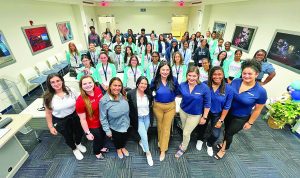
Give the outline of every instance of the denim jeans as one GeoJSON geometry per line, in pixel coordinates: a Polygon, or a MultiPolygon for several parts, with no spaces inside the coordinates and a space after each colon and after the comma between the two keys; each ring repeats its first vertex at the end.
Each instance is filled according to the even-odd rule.
{"type": "Polygon", "coordinates": [[[145,153],[146,152],[149,152],[148,138],[147,133],[148,129],[150,125],[150,119],[149,115],[145,115],[147,116],[139,116],[138,119],[138,132],[141,138],[141,142],[144,148],[145,153]]]}

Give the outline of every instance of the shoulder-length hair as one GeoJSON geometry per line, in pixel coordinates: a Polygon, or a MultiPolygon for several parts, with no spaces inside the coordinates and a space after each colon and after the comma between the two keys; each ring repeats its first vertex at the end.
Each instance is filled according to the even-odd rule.
{"type": "Polygon", "coordinates": [[[47,108],[51,110],[52,110],[51,104],[53,97],[56,93],[56,92],[51,85],[51,84],[50,80],[55,77],[61,78],[60,79],[62,82],[62,89],[68,96],[69,94],[69,90],[65,85],[64,79],[60,74],[56,73],[55,73],[53,74],[48,75],[46,82],[47,90],[46,90],[44,95],[43,97],[44,103],[46,107],[47,108]]]}
{"type": "Polygon", "coordinates": [[[118,77],[114,77],[110,80],[107,92],[109,95],[115,99],[116,97],[117,96],[113,95],[110,88],[113,82],[115,81],[119,81],[121,84],[121,88],[122,86],[121,91],[122,92],[120,92],[125,99],[126,97],[126,93],[123,87],[123,84],[120,78],[118,77]]]}
{"type": "Polygon", "coordinates": [[[140,65],[138,57],[136,55],[132,55],[130,58],[128,65],[128,66],[132,66],[131,63],[131,62],[134,57],[137,61],[137,66],[139,66],[140,65]]]}
{"type": "Polygon", "coordinates": [[[173,63],[174,66],[176,64],[175,57],[177,55],[179,55],[180,59],[180,63],[179,61],[180,65],[183,65],[183,59],[182,54],[178,51],[174,52],[174,53],[172,58],[174,59],[172,59],[173,63]]]}
{"type": "Polygon", "coordinates": [[[83,100],[86,108],[87,110],[87,115],[91,118],[93,118],[94,111],[93,111],[90,99],[89,98],[87,93],[83,90],[82,85],[82,81],[87,78],[89,78],[93,81],[94,85],[94,87],[96,87],[94,79],[90,76],[84,76],[80,79],[79,83],[80,93],[83,100]]]}
{"type": "MultiPolygon", "coordinates": [[[[99,59],[102,54],[106,55],[107,59],[108,58],[107,62],[109,63],[113,63],[111,59],[107,53],[103,52],[101,52],[99,56],[99,59]]],[[[101,61],[101,60],[100,59],[100,61],[101,61]]]]}
{"type": "Polygon", "coordinates": [[[151,55],[153,50],[152,48],[152,44],[151,43],[147,43],[145,47],[145,52],[144,52],[146,56],[147,52],[147,47],[149,44],[151,48],[150,53],[151,55]]]}
{"type": "MultiPolygon", "coordinates": [[[[213,83],[213,79],[212,77],[215,71],[220,70],[223,74],[224,77],[224,71],[223,71],[222,67],[218,66],[216,66],[212,68],[209,73],[208,80],[208,87],[211,88],[212,88],[213,83]]],[[[223,76],[220,86],[220,92],[221,94],[225,94],[225,89],[226,85],[225,80],[223,76]]]]}
{"type": "Polygon", "coordinates": [[[146,80],[147,84],[147,87],[145,91],[144,92],[145,94],[150,95],[151,95],[151,92],[148,79],[146,79],[148,78],[144,76],[140,76],[137,80],[136,83],[136,87],[137,89],[142,80],[146,80]]]}
{"type": "MultiPolygon", "coordinates": [[[[186,76],[187,77],[190,72],[194,72],[198,75],[197,84],[200,84],[201,82],[199,78],[200,74],[199,68],[196,66],[192,66],[190,67],[189,67],[187,71],[186,76]]],[[[186,82],[188,82],[187,80],[186,82]]]]}
{"type": "Polygon", "coordinates": [[[219,62],[220,60],[220,55],[225,52],[226,55],[225,56],[223,60],[221,61],[220,66],[223,67],[224,61],[227,57],[227,52],[226,51],[222,51],[218,54],[217,59],[219,62]]]}
{"type": "Polygon", "coordinates": [[[155,83],[154,84],[154,89],[155,91],[158,90],[159,86],[162,84],[160,70],[162,67],[167,66],[169,67],[170,72],[167,78],[167,85],[170,89],[171,91],[175,91],[175,87],[174,80],[172,73],[172,69],[170,65],[167,61],[161,61],[159,65],[154,79],[155,83]]]}

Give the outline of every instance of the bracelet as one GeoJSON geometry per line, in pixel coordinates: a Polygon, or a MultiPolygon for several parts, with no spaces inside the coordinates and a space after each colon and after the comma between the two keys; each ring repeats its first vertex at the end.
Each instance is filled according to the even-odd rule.
{"type": "Polygon", "coordinates": [[[224,121],[224,120],[219,119],[218,121],[222,123],[223,125],[224,121]]]}
{"type": "Polygon", "coordinates": [[[254,123],[250,123],[248,120],[248,124],[252,126],[253,124],[254,123]]]}
{"type": "Polygon", "coordinates": [[[85,134],[86,136],[92,133],[89,131],[85,132],[85,134]]]}
{"type": "Polygon", "coordinates": [[[206,120],[207,120],[207,117],[202,117],[206,120]]]}

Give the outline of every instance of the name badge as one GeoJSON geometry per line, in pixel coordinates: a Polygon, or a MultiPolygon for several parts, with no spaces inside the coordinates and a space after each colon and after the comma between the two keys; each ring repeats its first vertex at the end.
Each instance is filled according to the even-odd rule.
{"type": "Polygon", "coordinates": [[[247,92],[249,95],[253,96],[255,95],[249,92],[247,92]]]}
{"type": "Polygon", "coordinates": [[[202,93],[195,92],[194,94],[200,95],[202,93]]]}

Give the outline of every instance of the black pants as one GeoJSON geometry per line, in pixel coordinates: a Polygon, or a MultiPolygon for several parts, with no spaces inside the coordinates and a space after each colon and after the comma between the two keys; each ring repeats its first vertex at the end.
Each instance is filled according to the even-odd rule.
{"type": "Polygon", "coordinates": [[[228,114],[225,120],[225,132],[224,141],[226,141],[226,150],[229,149],[233,139],[233,136],[243,129],[244,124],[249,120],[250,116],[244,117],[239,117],[233,116],[229,114],[228,114]]]}
{"type": "Polygon", "coordinates": [[[93,144],[93,153],[96,155],[100,154],[101,152],[100,150],[104,147],[105,135],[106,135],[102,128],[103,127],[98,127],[100,128],[91,128],[89,129],[91,133],[92,133],[94,137],[93,144]]]}
{"type": "Polygon", "coordinates": [[[219,119],[220,119],[221,113],[216,113],[216,114],[209,112],[208,117],[206,123],[202,125],[198,125],[197,127],[198,133],[198,140],[205,141],[203,140],[207,139],[207,145],[211,147],[219,137],[221,132],[221,128],[215,128],[215,126],[219,119]],[[210,121],[211,128],[208,134],[206,134],[207,127],[209,123],[210,121]]]}
{"type": "Polygon", "coordinates": [[[58,118],[52,115],[52,121],[54,126],[58,132],[62,134],[64,138],[67,145],[73,150],[77,149],[75,144],[77,144],[77,145],[81,143],[81,140],[84,133],[80,123],[80,120],[76,112],[73,113],[63,118],[58,118]]]}
{"type": "Polygon", "coordinates": [[[112,133],[112,140],[116,148],[116,149],[120,149],[125,147],[127,141],[128,135],[128,133],[126,132],[123,133],[115,131],[116,130],[111,129],[112,133]]]}

